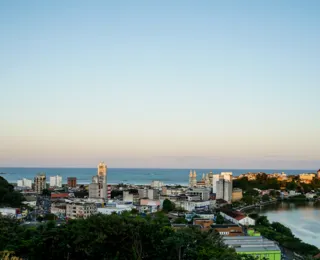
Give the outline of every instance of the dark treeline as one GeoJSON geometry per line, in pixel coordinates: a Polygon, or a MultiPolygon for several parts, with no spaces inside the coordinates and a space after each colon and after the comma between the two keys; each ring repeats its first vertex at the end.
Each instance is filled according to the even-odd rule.
{"type": "Polygon", "coordinates": [[[300,192],[310,192],[311,190],[315,190],[320,189],[320,180],[316,178],[315,178],[308,184],[299,182],[299,178],[298,176],[294,177],[292,181],[291,182],[283,181],[278,181],[277,178],[268,178],[268,174],[262,173],[257,175],[256,180],[251,180],[249,181],[247,177],[241,178],[242,179],[237,179],[233,181],[233,186],[236,188],[240,188],[244,190],[244,191],[251,190],[254,188],[257,188],[263,190],[271,189],[280,190],[280,188],[284,188],[288,190],[296,190],[300,192]]]}
{"type": "Polygon", "coordinates": [[[21,205],[21,203],[24,199],[23,195],[20,192],[14,191],[14,189],[13,185],[9,184],[7,181],[7,180],[0,176],[0,207],[7,207],[5,206],[12,207],[20,207],[21,205]]]}
{"type": "Polygon", "coordinates": [[[21,225],[15,220],[6,218],[0,218],[0,251],[6,250],[14,251],[16,256],[28,259],[67,259],[71,260],[88,259],[160,259],[222,259],[226,260],[249,259],[254,259],[253,257],[237,255],[234,250],[226,247],[223,243],[219,234],[212,232],[204,232],[191,228],[187,228],[176,230],[172,229],[166,216],[162,213],[144,218],[140,217],[134,217],[128,213],[121,215],[101,215],[99,214],[86,219],[69,220],[71,221],[58,227],[53,220],[35,227],[29,227],[21,225]]]}
{"type": "Polygon", "coordinates": [[[319,253],[319,249],[315,246],[305,243],[298,238],[294,236],[294,235],[290,229],[281,223],[277,222],[270,223],[266,216],[260,216],[254,213],[252,214],[248,215],[256,220],[256,225],[255,229],[259,231],[261,235],[271,240],[276,241],[282,246],[287,248],[299,254],[309,256],[307,255],[313,256],[319,253]]]}

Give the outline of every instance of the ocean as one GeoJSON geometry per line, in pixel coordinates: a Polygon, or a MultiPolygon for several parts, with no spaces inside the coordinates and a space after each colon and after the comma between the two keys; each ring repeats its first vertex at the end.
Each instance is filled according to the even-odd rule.
{"type": "MultiPolygon", "coordinates": [[[[113,184],[123,183],[138,184],[149,184],[154,180],[159,180],[167,184],[176,184],[187,185],[188,183],[190,169],[154,169],[140,168],[142,169],[134,168],[108,168],[107,179],[108,183],[113,184]]],[[[0,174],[3,177],[10,183],[15,183],[20,179],[25,178],[33,180],[36,174],[40,172],[46,173],[47,177],[47,181],[49,181],[49,176],[60,175],[63,179],[63,183],[67,183],[67,177],[77,177],[77,182],[81,184],[89,184],[92,178],[97,172],[97,168],[16,168],[0,167],[0,173],[7,173],[5,174],[0,174]]],[[[225,171],[232,171],[234,176],[238,176],[243,173],[252,172],[279,173],[284,172],[288,175],[295,175],[303,173],[316,172],[313,170],[293,170],[271,169],[192,169],[197,171],[197,179],[200,180],[203,173],[213,172],[214,173],[219,173],[225,171]]]]}

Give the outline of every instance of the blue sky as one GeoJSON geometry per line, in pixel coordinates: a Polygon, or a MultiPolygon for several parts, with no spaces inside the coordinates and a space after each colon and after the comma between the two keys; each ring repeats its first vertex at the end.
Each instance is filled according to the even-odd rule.
{"type": "Polygon", "coordinates": [[[0,1],[0,8],[0,120],[0,166],[92,166],[102,159],[112,167],[267,168],[293,168],[314,169],[320,167],[320,108],[319,104],[320,88],[320,33],[320,1],[157,1],[45,1],[0,1]]]}

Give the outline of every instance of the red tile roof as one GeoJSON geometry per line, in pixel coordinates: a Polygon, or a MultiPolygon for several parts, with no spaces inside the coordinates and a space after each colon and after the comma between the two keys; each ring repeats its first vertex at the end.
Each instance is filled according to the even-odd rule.
{"type": "Polygon", "coordinates": [[[67,193],[51,193],[51,198],[68,198],[69,194],[67,193]]]}

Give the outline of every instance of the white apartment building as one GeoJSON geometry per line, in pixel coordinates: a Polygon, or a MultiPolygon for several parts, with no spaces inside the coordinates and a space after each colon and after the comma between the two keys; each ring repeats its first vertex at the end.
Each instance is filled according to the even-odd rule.
{"type": "Polygon", "coordinates": [[[66,217],[69,218],[73,219],[78,218],[86,218],[96,213],[97,213],[97,209],[96,204],[92,203],[68,203],[66,206],[66,217]]]}
{"type": "Polygon", "coordinates": [[[222,172],[220,176],[219,175],[219,179],[216,183],[216,199],[222,199],[228,202],[231,202],[232,198],[232,189],[233,185],[232,174],[231,172],[222,172]]]}
{"type": "Polygon", "coordinates": [[[120,214],[125,211],[130,211],[135,207],[131,204],[120,204],[116,203],[116,204],[110,207],[111,206],[109,206],[102,208],[97,208],[97,212],[102,214],[106,214],[109,215],[113,213],[120,214]]]}
{"type": "Polygon", "coordinates": [[[50,176],[50,187],[62,187],[62,177],[58,175],[54,176],[50,176]]]}
{"type": "Polygon", "coordinates": [[[160,199],[159,198],[159,193],[157,189],[139,189],[138,192],[139,194],[139,198],[148,198],[152,200],[160,199]]]}
{"type": "Polygon", "coordinates": [[[200,196],[200,200],[208,200],[210,197],[210,190],[206,188],[194,188],[192,189],[187,191],[186,194],[188,196],[200,196]]]}
{"type": "Polygon", "coordinates": [[[180,207],[190,212],[192,211],[199,210],[207,210],[211,208],[211,201],[177,201],[175,203],[177,207],[180,207]]]}
{"type": "Polygon", "coordinates": [[[212,192],[216,194],[217,192],[217,183],[219,180],[219,176],[221,175],[217,174],[213,174],[212,177],[212,192]]]}
{"type": "Polygon", "coordinates": [[[152,180],[151,187],[157,189],[161,189],[162,187],[163,185],[164,187],[164,183],[160,181],[156,180],[154,180],[153,182],[152,180]]]}
{"type": "Polygon", "coordinates": [[[18,180],[17,182],[17,186],[20,187],[25,187],[32,188],[32,180],[31,180],[24,178],[22,180],[18,180]]]}

